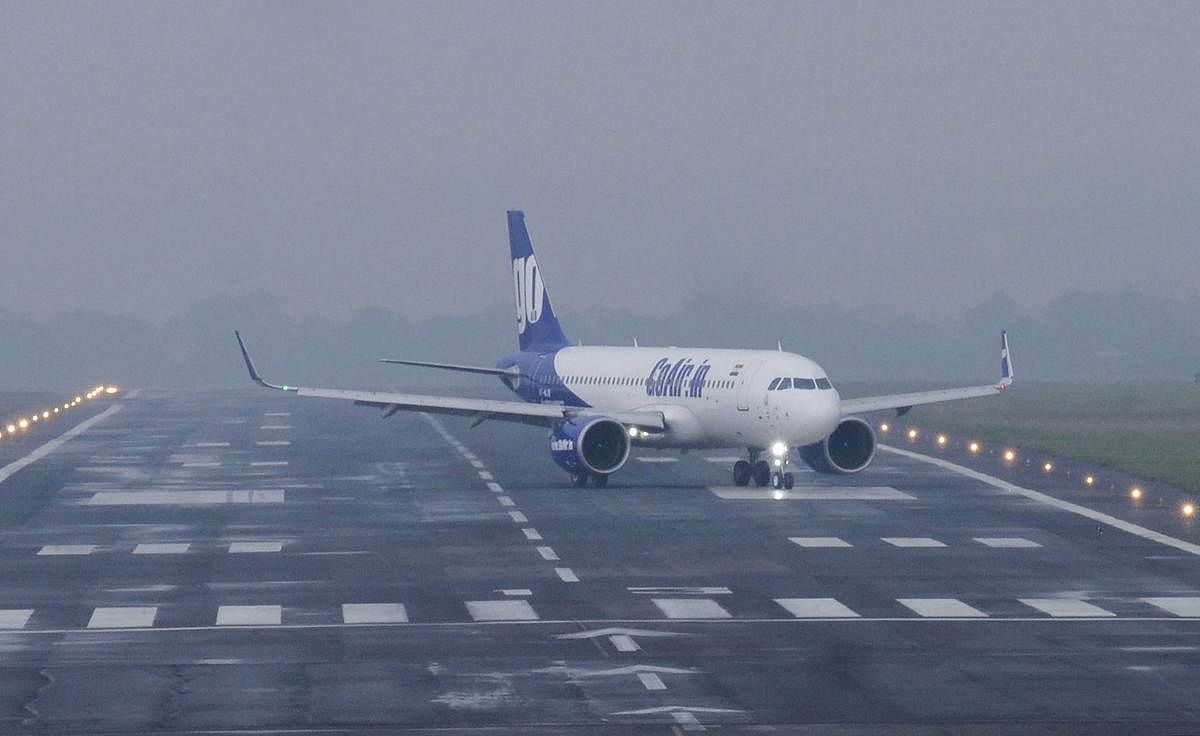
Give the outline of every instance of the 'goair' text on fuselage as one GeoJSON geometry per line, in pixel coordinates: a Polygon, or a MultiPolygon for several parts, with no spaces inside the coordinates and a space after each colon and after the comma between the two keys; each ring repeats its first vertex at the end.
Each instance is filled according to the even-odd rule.
{"type": "Polygon", "coordinates": [[[667,357],[658,361],[650,372],[646,382],[646,395],[655,397],[668,396],[702,397],[707,374],[711,368],[707,359],[697,365],[689,358],[682,358],[673,363],[667,357]]]}

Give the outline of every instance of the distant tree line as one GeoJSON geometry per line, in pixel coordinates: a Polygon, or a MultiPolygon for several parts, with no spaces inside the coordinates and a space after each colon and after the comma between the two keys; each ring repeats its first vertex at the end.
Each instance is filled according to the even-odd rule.
{"type": "MultiPolygon", "coordinates": [[[[1114,294],[1078,292],[1062,296],[1035,314],[1026,313],[1009,297],[997,294],[948,323],[821,305],[789,306],[754,300],[694,298],[678,313],[650,316],[614,307],[583,314],[559,309],[570,337],[591,344],[689,345],[716,347],[777,347],[807,355],[824,365],[836,381],[944,382],[989,380],[998,370],[998,331],[1008,328],[1020,380],[1083,382],[1190,382],[1200,368],[1200,297],[1182,302],[1133,292],[1114,294]]],[[[70,390],[102,381],[149,387],[217,388],[248,386],[232,332],[242,330],[265,376],[292,382],[399,388],[426,385],[480,385],[481,379],[378,364],[379,357],[401,357],[487,364],[515,347],[514,318],[508,304],[474,315],[414,320],[380,307],[361,308],[343,322],[291,316],[277,297],[252,293],[194,304],[178,317],[159,323],[136,317],[73,310],[42,321],[0,311],[0,390],[70,390]]]]}

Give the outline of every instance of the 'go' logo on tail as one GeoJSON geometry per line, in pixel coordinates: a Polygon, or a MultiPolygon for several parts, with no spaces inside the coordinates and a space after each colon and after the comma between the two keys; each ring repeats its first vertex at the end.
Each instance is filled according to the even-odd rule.
{"type": "Polygon", "coordinates": [[[524,333],[527,325],[538,322],[542,314],[544,299],[544,285],[534,255],[513,259],[513,271],[518,333],[524,333]]]}

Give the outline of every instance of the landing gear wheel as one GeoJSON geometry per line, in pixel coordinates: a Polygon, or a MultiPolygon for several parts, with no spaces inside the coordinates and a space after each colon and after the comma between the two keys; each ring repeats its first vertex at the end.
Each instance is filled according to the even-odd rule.
{"type": "Polygon", "coordinates": [[[571,480],[573,485],[578,488],[582,488],[586,486],[588,478],[587,473],[571,473],[571,480]]]}
{"type": "Polygon", "coordinates": [[[785,490],[791,490],[794,486],[794,475],[790,472],[783,474],[783,485],[785,490]]]}
{"type": "Polygon", "coordinates": [[[771,470],[769,464],[764,460],[759,460],[753,464],[753,479],[756,486],[761,487],[766,486],[770,481],[771,470]]]}
{"type": "Polygon", "coordinates": [[[594,474],[592,477],[594,487],[598,488],[602,488],[607,486],[608,480],[608,474],[594,474]]]}
{"type": "Polygon", "coordinates": [[[735,486],[747,486],[751,478],[751,467],[749,462],[745,460],[740,460],[734,463],[733,470],[733,477],[735,486]]]}
{"type": "Polygon", "coordinates": [[[782,489],[784,482],[783,476],[780,472],[775,472],[771,474],[770,480],[772,488],[777,490],[782,489]]]}

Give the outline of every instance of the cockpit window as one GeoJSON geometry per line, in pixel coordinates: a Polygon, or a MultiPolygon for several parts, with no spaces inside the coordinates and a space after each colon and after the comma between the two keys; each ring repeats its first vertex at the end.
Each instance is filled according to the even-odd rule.
{"type": "Polygon", "coordinates": [[[816,379],[816,383],[818,387],[823,390],[832,389],[832,386],[828,378],[823,377],[816,379]]]}
{"type": "Polygon", "coordinates": [[[776,378],[771,381],[768,387],[768,391],[776,390],[779,384],[782,379],[780,378],[776,378]]]}
{"type": "Polygon", "coordinates": [[[792,387],[791,379],[786,377],[781,379],[777,390],[784,390],[791,389],[792,387]]]}
{"type": "Polygon", "coordinates": [[[797,378],[792,379],[795,388],[799,389],[812,390],[816,389],[816,382],[810,378],[797,378]]]}

